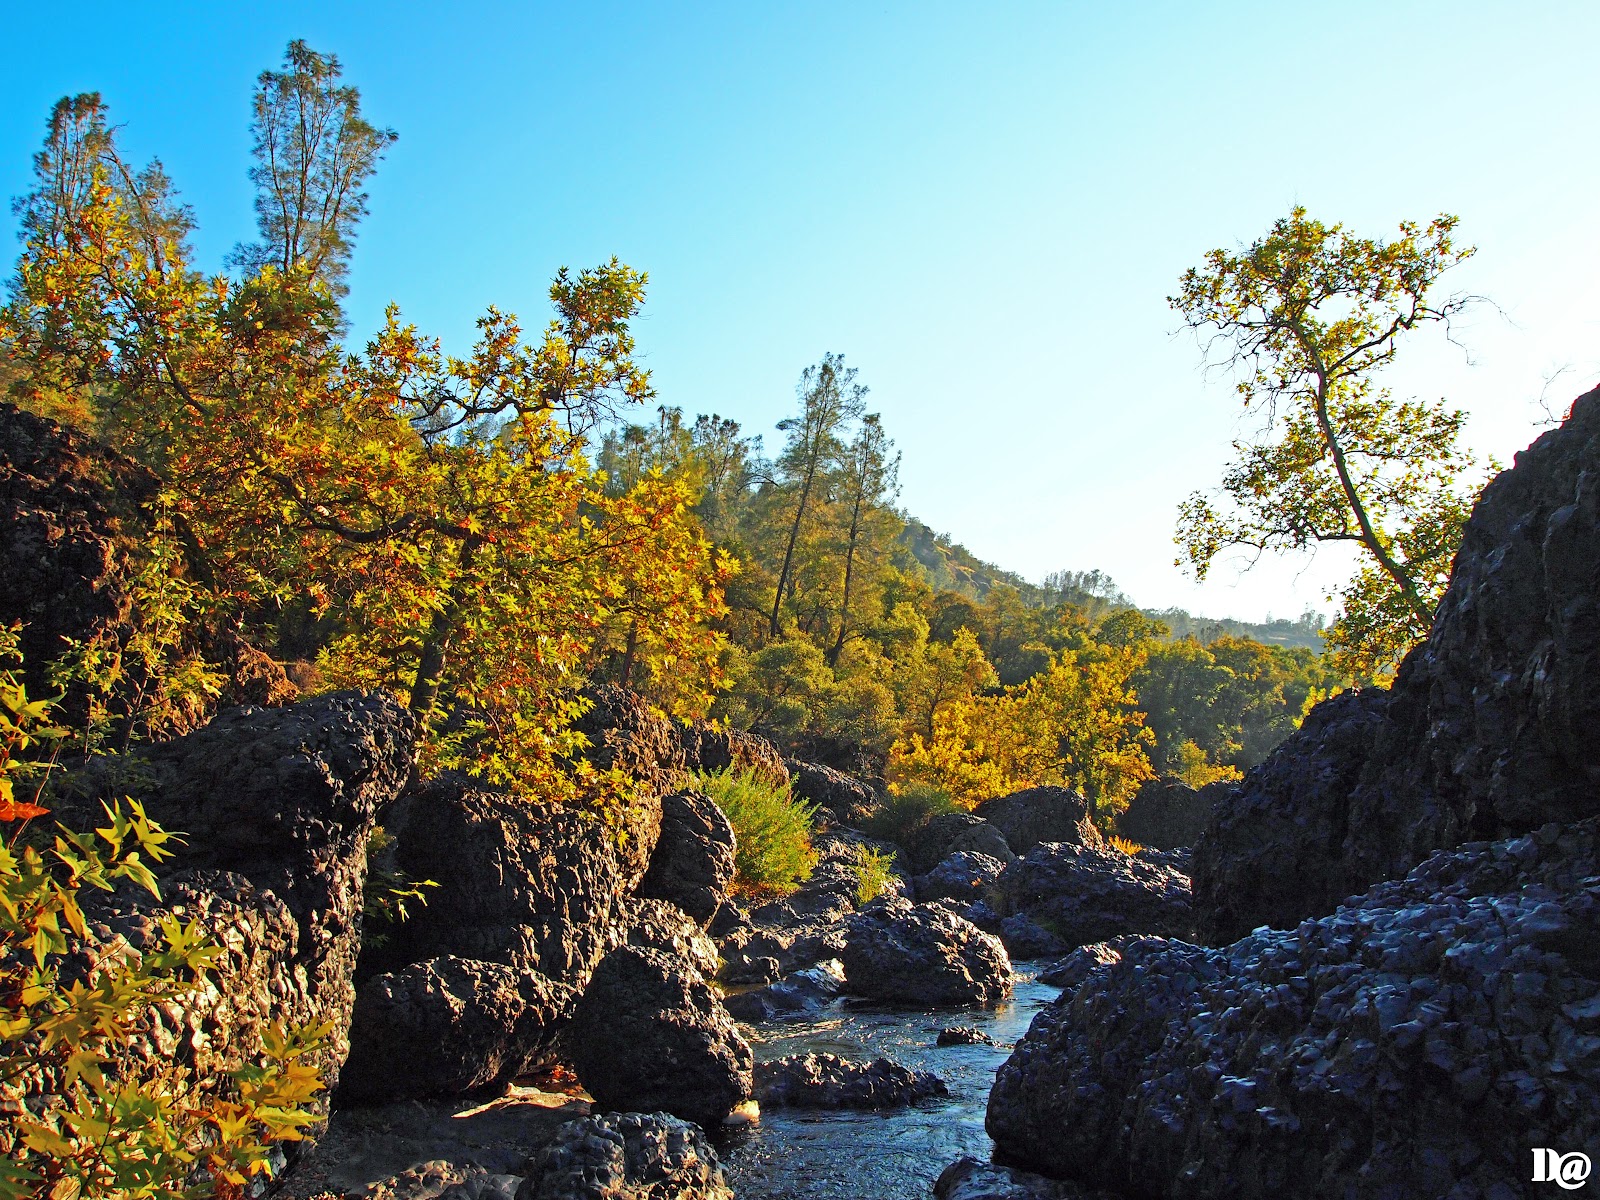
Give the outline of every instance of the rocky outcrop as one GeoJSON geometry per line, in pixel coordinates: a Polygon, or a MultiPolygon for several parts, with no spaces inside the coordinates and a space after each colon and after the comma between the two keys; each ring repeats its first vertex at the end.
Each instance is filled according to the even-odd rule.
{"type": "Polygon", "coordinates": [[[1006,863],[1014,859],[1013,849],[1000,829],[974,813],[964,812],[950,812],[936,815],[924,823],[906,838],[905,849],[912,865],[920,872],[928,872],[954,854],[963,852],[982,854],[1006,863]]]}
{"type": "Polygon", "coordinates": [[[1193,919],[1188,878],[1171,867],[1111,849],[1084,845],[1043,843],[1009,866],[990,890],[990,903],[1002,918],[1002,935],[1006,928],[1005,919],[1023,915],[1028,921],[1014,924],[1013,937],[1029,937],[1030,957],[1062,953],[1076,946],[1097,942],[1123,934],[1155,934],[1172,937],[1192,937],[1193,919]],[[1061,941],[1052,947],[1032,933],[1037,926],[1061,941]]]}
{"type": "Polygon", "coordinates": [[[1013,853],[1021,855],[1042,843],[1073,843],[1097,847],[1104,842],[1093,824],[1087,801],[1080,795],[1066,788],[1042,786],[1027,789],[983,802],[973,810],[975,815],[984,819],[1000,831],[1013,853]]]}
{"type": "Polygon", "coordinates": [[[947,1085],[934,1073],[906,1068],[882,1056],[866,1064],[830,1054],[806,1053],[758,1063],[754,1072],[755,1099],[764,1107],[879,1110],[907,1105],[949,1095],[947,1085]]]}
{"type": "Polygon", "coordinates": [[[186,835],[173,858],[160,867],[161,900],[126,886],[115,894],[86,896],[90,918],[106,935],[123,937],[140,950],[163,944],[158,918],[180,910],[223,942],[224,958],[207,1001],[153,1014],[150,1041],[130,1051],[193,1062],[207,1070],[257,1055],[263,1031],[271,1021],[329,1023],[331,1037],[315,1061],[327,1085],[334,1087],[347,1052],[355,966],[360,941],[367,844],[377,810],[394,799],[409,773],[415,730],[413,718],[386,694],[335,693],[277,709],[232,708],[195,733],[123,756],[94,759],[63,782],[65,796],[55,813],[66,825],[86,828],[104,820],[98,801],[131,794],[163,827],[186,835]]]}
{"type": "Polygon", "coordinates": [[[624,946],[609,953],[598,966],[574,1012],[565,1040],[579,1078],[600,1107],[619,1111],[661,1110],[713,1129],[751,1094],[752,1053],[715,993],[685,961],[656,951],[624,946]]]}
{"type": "Polygon", "coordinates": [[[1000,941],[938,904],[914,906],[905,900],[893,898],[873,903],[848,920],[841,958],[850,992],[859,996],[926,1007],[989,1005],[1004,999],[1012,990],[1010,962],[1000,941]]]}
{"type": "Polygon", "coordinates": [[[1147,938],[1124,941],[1109,964],[1087,966],[1075,987],[1038,1018],[996,1078],[987,1125],[1008,1160],[1128,1194],[1203,1197],[1497,1195],[1528,1175],[1528,1147],[1593,1147],[1600,1132],[1600,818],[1519,838],[1437,852],[1402,881],[1382,884],[1333,913],[1286,931],[1261,929],[1223,950],[1147,938]]]}
{"type": "Polygon", "coordinates": [[[1600,812],[1600,742],[1592,736],[1600,718],[1600,390],[1578,398],[1566,423],[1540,437],[1485,489],[1470,519],[1430,635],[1402,664],[1391,689],[1342,694],[1314,709],[1301,729],[1247,776],[1196,847],[1195,884],[1203,937],[1224,943],[1263,923],[1284,928],[1307,916],[1329,912],[1342,899],[1382,879],[1398,878],[1432,851],[1471,838],[1503,837],[1600,812]]]}
{"type": "Polygon", "coordinates": [[[984,897],[989,887],[998,879],[1005,869],[1006,864],[1000,860],[985,854],[959,850],[941,862],[930,871],[914,879],[915,894],[920,901],[950,899],[969,904],[984,897]]]}
{"type": "Polygon", "coordinates": [[[723,1002],[730,1014],[738,1020],[754,1024],[782,1017],[792,1017],[817,1011],[834,999],[844,987],[845,979],[842,965],[837,959],[830,959],[811,967],[793,973],[776,983],[727,996],[723,1002]]]}
{"type": "Polygon", "coordinates": [[[1166,777],[1145,781],[1116,821],[1118,835],[1142,846],[1163,850],[1193,846],[1203,832],[1215,804],[1227,796],[1234,784],[1219,781],[1197,790],[1174,778],[1166,777]]]}
{"type": "MultiPolygon", "coordinates": [[[[585,687],[580,696],[589,707],[571,726],[588,741],[581,757],[601,772],[616,769],[638,784],[641,795],[652,802],[686,785],[688,766],[679,729],[653,712],[641,697],[627,688],[604,684],[585,687]]],[[[630,851],[639,856],[634,865],[642,874],[655,843],[653,836],[648,846],[630,851]]]]}
{"type": "Polygon", "coordinates": [[[655,950],[680,958],[706,979],[712,978],[718,970],[719,958],[716,945],[698,924],[679,908],[662,900],[635,898],[625,902],[615,923],[611,926],[608,949],[623,945],[655,950]]]}
{"type": "Polygon", "coordinates": [[[788,766],[776,746],[765,738],[738,729],[716,729],[700,723],[678,730],[678,738],[682,749],[685,767],[688,771],[710,774],[725,771],[749,774],[764,782],[780,788],[792,782],[788,766]]]}
{"type": "Polygon", "coordinates": [[[676,792],[663,798],[660,835],[646,875],[638,886],[638,895],[669,901],[705,926],[725,900],[735,872],[735,835],[732,825],[713,800],[700,792],[676,792]]]}
{"type": "Polygon", "coordinates": [[[554,1141],[529,1164],[529,1174],[516,1195],[516,1200],[733,1200],[715,1153],[704,1133],[693,1125],[664,1113],[625,1112],[596,1115],[566,1124],[558,1130],[554,1141]]]}
{"type": "Polygon", "coordinates": [[[858,824],[869,816],[876,804],[876,797],[871,787],[857,779],[824,764],[788,759],[784,764],[788,772],[792,792],[795,797],[825,810],[838,820],[850,824],[858,824]]]}
{"type": "Polygon", "coordinates": [[[370,979],[358,991],[352,1023],[351,1051],[342,1076],[341,1100],[370,1101],[466,1093],[501,1085],[543,1063],[550,1054],[559,1020],[577,998],[573,990],[533,970],[445,955],[370,979]]]}
{"type": "Polygon", "coordinates": [[[986,1163],[971,1157],[963,1157],[945,1169],[935,1182],[933,1189],[934,1200],[1116,1200],[1108,1194],[1083,1188],[1071,1182],[1056,1180],[994,1163],[986,1163]]]}

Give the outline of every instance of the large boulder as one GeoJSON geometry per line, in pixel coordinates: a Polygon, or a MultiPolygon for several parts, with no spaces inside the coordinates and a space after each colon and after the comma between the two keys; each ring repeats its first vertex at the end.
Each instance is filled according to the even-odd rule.
{"type": "Polygon", "coordinates": [[[689,771],[709,774],[726,771],[751,775],[764,782],[780,788],[791,783],[789,768],[776,745],[759,735],[736,729],[717,729],[700,723],[677,730],[685,767],[689,771]]]}
{"type": "Polygon", "coordinates": [[[1233,784],[1220,781],[1199,789],[1192,788],[1178,779],[1165,777],[1145,781],[1116,821],[1117,832],[1122,837],[1146,847],[1167,850],[1193,846],[1204,830],[1214,805],[1229,794],[1233,784]]]}
{"type": "Polygon", "coordinates": [[[1006,864],[997,858],[976,852],[958,851],[941,862],[930,871],[913,879],[917,899],[924,902],[940,899],[951,899],[968,904],[984,898],[988,889],[1006,869],[1006,864]]]}
{"type": "Polygon", "coordinates": [[[608,949],[623,945],[662,951],[681,959],[707,979],[715,975],[719,966],[719,957],[716,945],[699,924],[674,905],[658,899],[634,897],[626,902],[609,932],[608,949]]]}
{"type": "Polygon", "coordinates": [[[703,925],[708,924],[726,898],[735,870],[735,835],[732,825],[713,800],[698,791],[676,792],[663,798],[660,835],[649,868],[638,888],[638,895],[670,901],[703,925]]]}
{"type": "Polygon", "coordinates": [[[1124,934],[1155,934],[1172,937],[1192,937],[1193,919],[1189,878],[1172,867],[1105,847],[1046,843],[1037,846],[1007,868],[989,891],[989,902],[1003,921],[1022,915],[1029,921],[1015,923],[1019,936],[1031,936],[1029,957],[1057,953],[1124,934]],[[1032,931],[1036,925],[1061,940],[1059,946],[1044,945],[1032,931]]]}
{"type": "Polygon", "coordinates": [[[806,1053],[758,1063],[754,1072],[755,1097],[763,1107],[881,1110],[948,1096],[948,1087],[935,1073],[907,1068],[882,1057],[866,1063],[850,1060],[828,1053],[806,1053]]]}
{"type": "Polygon", "coordinates": [[[394,852],[398,868],[409,878],[436,881],[423,906],[413,908],[406,922],[391,927],[387,942],[364,958],[362,970],[378,973],[446,955],[536,969],[549,978],[580,989],[608,945],[610,926],[629,917],[624,900],[641,881],[660,832],[661,804],[646,795],[625,810],[620,832],[587,813],[487,790],[462,777],[447,774],[407,797],[385,824],[397,840],[394,852]]]}
{"type": "Polygon", "coordinates": [[[792,793],[795,797],[825,810],[838,820],[850,824],[858,824],[870,814],[876,803],[876,797],[871,787],[856,778],[823,764],[792,759],[787,759],[784,764],[788,772],[792,793]]]}
{"type": "Polygon", "coordinates": [[[551,1144],[528,1163],[528,1174],[516,1194],[516,1200],[732,1200],[733,1194],[724,1179],[715,1151],[700,1128],[662,1112],[626,1112],[594,1115],[562,1125],[551,1144]]]}
{"type": "Polygon", "coordinates": [[[1015,858],[1014,849],[1000,829],[975,813],[958,811],[937,814],[924,823],[906,838],[905,850],[910,861],[917,871],[927,873],[954,854],[963,852],[981,854],[1007,863],[1015,858]]]}
{"type": "Polygon", "coordinates": [[[94,759],[62,784],[67,796],[55,813],[70,827],[103,823],[99,800],[131,794],[162,827],[186,834],[173,858],[159,867],[160,900],[132,887],[85,897],[96,936],[122,939],[141,950],[165,945],[158,919],[180,912],[220,940],[224,951],[209,997],[198,1003],[152,1012],[150,1036],[128,1052],[195,1063],[202,1071],[231,1066],[259,1055],[265,1030],[273,1021],[328,1024],[330,1036],[314,1061],[330,1090],[347,1055],[355,969],[361,934],[367,845],[378,809],[394,800],[409,774],[415,733],[414,718],[386,694],[336,693],[277,709],[231,708],[194,733],[122,756],[94,759]]]}
{"type": "Polygon", "coordinates": [[[1127,939],[1083,967],[1061,1000],[1040,1014],[996,1078],[987,1125],[1006,1160],[1131,1195],[1259,1198],[1291,1196],[1513,1196],[1528,1177],[1529,1147],[1594,1148],[1600,1136],[1600,818],[1565,827],[1547,826],[1534,835],[1437,852],[1402,881],[1381,884],[1333,913],[1284,932],[1263,928],[1223,950],[1155,939],[1127,939]]]}
{"type": "Polygon", "coordinates": [[[580,1081],[600,1108],[621,1111],[664,1111],[713,1129],[751,1094],[752,1052],[711,987],[683,960],[657,951],[623,945],[600,962],[574,1012],[564,1039],[580,1081]]]}
{"type": "Polygon", "coordinates": [[[778,1018],[816,1012],[833,1000],[843,988],[845,981],[842,964],[837,959],[829,959],[803,970],[794,972],[776,983],[729,995],[724,1000],[727,1011],[738,1020],[754,1024],[778,1018]]]}
{"type": "Polygon", "coordinates": [[[460,1094],[501,1085],[542,1064],[551,1053],[558,1021],[576,999],[573,990],[538,973],[501,964],[443,956],[366,980],[358,990],[352,1022],[351,1051],[342,1076],[340,1100],[389,1101],[423,1096],[460,1094]]]}
{"type": "Polygon", "coordinates": [[[1380,880],[1398,878],[1432,851],[1471,839],[1504,837],[1600,812],[1600,741],[1591,732],[1600,725],[1600,393],[1599,389],[1577,399],[1565,424],[1541,436],[1484,490],[1469,521],[1429,637],[1403,661],[1391,689],[1347,693],[1323,704],[1217,810],[1195,853],[1195,887],[1203,937],[1226,942],[1263,923],[1285,928],[1380,880]]]}
{"type": "Polygon", "coordinates": [[[849,991],[864,997],[925,1007],[991,1005],[1011,995],[1012,985],[1010,961],[1001,942],[939,904],[913,905],[900,898],[888,898],[867,906],[848,920],[841,957],[849,991]]]}
{"type": "Polygon", "coordinates": [[[1086,799],[1070,789],[1041,785],[982,802],[972,811],[998,829],[1014,854],[1024,854],[1040,843],[1074,843],[1092,846],[1102,845],[1103,840],[1093,824],[1086,799]]]}
{"type": "MultiPolygon", "coordinates": [[[[654,801],[686,784],[688,767],[678,728],[651,710],[643,698],[626,688],[604,684],[584,688],[580,697],[588,707],[572,726],[588,743],[580,756],[599,771],[616,770],[637,783],[640,794],[654,801]]],[[[654,840],[646,847],[632,851],[641,855],[637,866],[640,871],[647,865],[654,840]]]]}

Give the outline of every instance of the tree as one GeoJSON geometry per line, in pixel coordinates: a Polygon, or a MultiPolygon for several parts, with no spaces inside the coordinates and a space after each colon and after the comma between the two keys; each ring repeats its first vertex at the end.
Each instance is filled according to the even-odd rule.
{"type": "Polygon", "coordinates": [[[300,269],[327,283],[337,297],[343,295],[356,224],[367,214],[367,195],[361,188],[397,135],[373,126],[361,116],[358,89],[339,83],[341,68],[336,56],[321,55],[297,39],[286,48],[283,72],[263,71],[253,99],[255,165],[251,170],[260,242],[236,248],[231,260],[253,275],[267,265],[286,276],[300,269]]]}
{"type": "Polygon", "coordinates": [[[794,512],[790,520],[769,623],[769,636],[775,638],[780,634],[782,605],[791,586],[795,547],[821,477],[831,468],[843,450],[840,435],[844,425],[862,415],[867,388],[855,382],[856,370],[844,367],[842,355],[826,354],[821,363],[804,369],[797,391],[801,401],[801,413],[780,422],[778,428],[789,435],[777,465],[794,497],[794,512]]]}
{"type": "Polygon", "coordinates": [[[1471,461],[1457,443],[1465,414],[1440,402],[1398,401],[1373,378],[1394,359],[1404,334],[1426,324],[1449,324],[1474,298],[1431,296],[1441,276],[1474,253],[1452,241],[1457,218],[1442,214],[1424,227],[1405,221],[1391,242],[1361,238],[1312,219],[1298,206],[1265,236],[1236,254],[1217,249],[1183,275],[1179,294],[1168,299],[1192,329],[1213,331],[1205,349],[1208,361],[1236,369],[1240,397],[1262,422],[1255,436],[1234,443],[1237,458],[1226,471],[1219,499],[1196,493],[1182,505],[1177,540],[1199,579],[1222,549],[1240,546],[1262,551],[1293,550],[1342,541],[1360,546],[1368,565],[1343,595],[1345,615],[1329,638],[1351,667],[1380,672],[1426,633],[1445,583],[1469,503],[1461,483],[1471,461]]]}
{"type": "Polygon", "coordinates": [[[889,535],[873,538],[884,512],[884,505],[896,490],[900,455],[889,455],[892,443],[885,433],[877,413],[864,417],[855,438],[845,452],[841,466],[841,495],[838,502],[847,515],[844,537],[845,553],[837,634],[827,654],[829,667],[836,667],[850,631],[852,588],[860,558],[888,543],[889,535]]]}

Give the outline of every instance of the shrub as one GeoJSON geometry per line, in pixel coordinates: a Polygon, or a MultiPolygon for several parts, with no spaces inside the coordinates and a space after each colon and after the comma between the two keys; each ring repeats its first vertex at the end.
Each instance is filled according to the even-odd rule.
{"type": "Polygon", "coordinates": [[[697,776],[697,786],[718,804],[734,828],[736,839],[734,888],[747,893],[786,895],[811,875],[817,860],[810,838],[815,807],[793,797],[787,785],[775,786],[747,772],[726,770],[697,776]]]}
{"type": "Polygon", "coordinates": [[[856,866],[858,880],[857,893],[858,904],[866,904],[884,893],[893,874],[894,854],[862,846],[856,866]]]}
{"type": "Polygon", "coordinates": [[[925,782],[908,782],[893,789],[862,825],[868,836],[902,845],[935,815],[956,811],[959,807],[947,790],[925,782]]]}
{"type": "Polygon", "coordinates": [[[0,1200],[45,1197],[56,1200],[190,1200],[203,1196],[242,1197],[247,1180],[268,1170],[268,1142],[299,1137],[299,1129],[315,1119],[304,1106],[322,1085],[307,1060],[326,1036],[325,1029],[268,1030],[263,1061],[209,1079],[164,1056],[145,1063],[117,1055],[151,1005],[184,1004],[201,992],[220,951],[194,922],[169,913],[160,919],[162,947],[144,952],[90,953],[80,896],[86,887],[109,891],[121,880],[157,893],[150,866],[171,855],[165,844],[175,838],[147,819],[139,804],[106,806],[107,825],[83,834],[59,826],[53,838],[39,837],[27,824],[47,812],[39,803],[50,760],[44,751],[66,734],[50,724],[50,702],[29,700],[15,670],[16,630],[0,630],[0,824],[10,835],[0,839],[0,1093],[34,1099],[0,1134],[0,1200]]]}
{"type": "Polygon", "coordinates": [[[1138,854],[1144,848],[1141,844],[1118,835],[1112,835],[1109,839],[1111,846],[1116,850],[1130,856],[1138,854]]]}

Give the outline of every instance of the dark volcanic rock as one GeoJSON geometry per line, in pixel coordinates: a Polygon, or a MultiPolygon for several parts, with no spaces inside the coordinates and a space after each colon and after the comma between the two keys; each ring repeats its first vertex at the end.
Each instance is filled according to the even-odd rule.
{"type": "Polygon", "coordinates": [[[876,805],[876,796],[868,785],[853,777],[822,764],[791,759],[785,761],[793,796],[827,811],[840,821],[852,824],[861,823],[876,805]]]}
{"type": "Polygon", "coordinates": [[[739,1020],[751,1023],[760,1023],[776,1017],[816,1011],[832,1000],[844,986],[845,980],[842,964],[833,958],[809,968],[795,972],[776,983],[726,997],[724,1003],[730,1014],[739,1020]]]}
{"type": "Polygon", "coordinates": [[[850,992],[862,996],[930,1007],[993,1004],[1009,995],[1012,988],[1010,962],[1000,941],[938,905],[915,906],[897,898],[875,902],[848,920],[842,958],[850,992]]]}
{"type": "Polygon", "coordinates": [[[1013,849],[999,829],[976,814],[967,812],[940,813],[931,818],[907,838],[905,848],[912,864],[921,872],[929,872],[956,852],[978,853],[1007,863],[1015,857],[1013,849]]]}
{"type": "Polygon", "coordinates": [[[713,1128],[750,1095],[753,1054],[714,992],[687,963],[657,951],[623,946],[602,959],[575,1010],[565,1040],[579,1078],[600,1107],[619,1111],[662,1110],[713,1128]]]}
{"type": "Polygon", "coordinates": [[[733,1200],[714,1151],[701,1129],[663,1113],[623,1112],[591,1116],[560,1127],[552,1144],[529,1163],[529,1174],[516,1196],[518,1200],[733,1200]]]}
{"type": "Polygon", "coordinates": [[[961,1045],[976,1045],[993,1046],[998,1045],[990,1035],[974,1027],[968,1026],[948,1027],[940,1031],[936,1040],[936,1045],[942,1047],[961,1045]]]}
{"type": "Polygon", "coordinates": [[[1026,913],[1016,913],[1001,919],[997,933],[1013,960],[1028,960],[1048,958],[1061,955],[1072,948],[1068,939],[1039,923],[1026,913]]]}
{"type": "Polygon", "coordinates": [[[1195,882],[1202,934],[1225,942],[1262,923],[1284,928],[1379,880],[1399,877],[1431,851],[1472,838],[1502,837],[1587,817],[1600,808],[1600,644],[1600,390],[1578,398],[1566,423],[1540,437],[1485,489],[1470,519],[1430,636],[1405,659],[1391,689],[1340,695],[1315,709],[1301,729],[1247,776],[1196,847],[1195,882]]]}
{"type": "Polygon", "coordinates": [[[913,882],[917,898],[922,902],[946,898],[969,904],[984,897],[988,888],[1003,872],[1006,864],[999,859],[984,854],[967,851],[958,851],[941,862],[927,873],[916,877],[913,882]]]}
{"type": "MultiPolygon", "coordinates": [[[[1060,946],[1050,950],[1034,943],[1038,955],[1060,953],[1075,946],[1102,941],[1120,934],[1153,934],[1176,937],[1190,936],[1193,926],[1188,877],[1169,867],[1111,849],[1072,844],[1041,844],[1009,866],[991,890],[991,902],[1003,919],[1022,914],[1061,940],[1060,946]]],[[[1020,926],[1013,934],[1019,937],[1030,931],[1020,926]]]]}
{"type": "Polygon", "coordinates": [[[1220,781],[1197,790],[1173,777],[1145,781],[1116,822],[1118,834],[1145,847],[1166,850],[1193,846],[1205,828],[1215,804],[1227,796],[1235,785],[1220,781]]]}
{"type": "Polygon", "coordinates": [[[832,1054],[807,1053],[756,1064],[754,1075],[755,1097],[763,1107],[878,1110],[908,1105],[950,1094],[944,1082],[935,1073],[905,1068],[882,1056],[869,1063],[851,1061],[832,1054]]]}
{"type": "Polygon", "coordinates": [[[790,772],[778,748],[765,738],[745,731],[733,729],[718,730],[702,725],[693,725],[678,731],[686,769],[692,772],[715,773],[728,770],[750,774],[763,781],[779,788],[791,783],[790,772]]]}
{"type": "Polygon", "coordinates": [[[441,1094],[460,1094],[504,1083],[543,1063],[551,1049],[559,1019],[576,998],[571,988],[552,982],[535,971],[446,956],[366,980],[358,990],[352,1026],[351,1052],[342,1076],[341,1099],[394,1100],[441,1094]]]}
{"type": "MultiPolygon", "coordinates": [[[[114,635],[128,624],[132,611],[130,551],[149,536],[153,523],[148,507],[158,491],[159,481],[148,471],[95,445],[86,435],[7,404],[0,404],[0,579],[0,625],[22,624],[19,644],[24,656],[24,679],[31,697],[54,695],[46,667],[63,652],[67,639],[87,643],[114,635]]],[[[75,725],[83,719],[82,695],[72,692],[60,717],[75,725]]]]}
{"type": "Polygon", "coordinates": [[[730,822],[713,800],[701,793],[691,791],[670,794],[662,799],[661,831],[650,866],[638,889],[639,896],[656,898],[673,903],[703,925],[708,924],[725,898],[735,870],[735,834],[730,822]]]}
{"type": "Polygon", "coordinates": [[[195,733],[123,756],[94,759],[62,782],[65,797],[54,814],[70,827],[86,828],[104,821],[98,800],[131,794],[161,826],[187,836],[160,870],[161,899],[127,886],[113,894],[91,893],[84,899],[94,941],[122,938],[140,951],[165,946],[158,919],[179,912],[221,942],[224,953],[206,997],[189,1005],[152,1010],[147,1028],[127,1053],[197,1064],[202,1070],[219,1070],[259,1056],[264,1030],[274,1021],[330,1024],[330,1040],[314,1061],[331,1089],[347,1054],[355,961],[359,948],[367,844],[376,811],[393,799],[409,773],[415,727],[412,717],[386,694],[337,693],[278,709],[232,709],[195,733]]]}
{"type": "Polygon", "coordinates": [[[1099,846],[1104,842],[1091,820],[1087,800],[1067,788],[1040,786],[985,801],[974,809],[974,813],[996,827],[1015,854],[1024,854],[1040,843],[1055,842],[1099,846]]]}
{"type": "Polygon", "coordinates": [[[987,1125],[1007,1159],[1130,1194],[1202,1197],[1511,1195],[1528,1175],[1528,1147],[1594,1147],[1600,1133],[1600,818],[1512,840],[1469,844],[1433,855],[1402,881],[1381,884],[1336,912],[1287,931],[1261,930],[1223,950],[1146,938],[1120,944],[1120,961],[1092,967],[1065,999],[1041,1013],[996,1078],[987,1125]]]}
{"type": "Polygon", "coordinates": [[[1142,940],[1136,935],[1126,935],[1109,941],[1081,946],[1057,962],[1040,971],[1037,978],[1047,985],[1062,988],[1065,994],[1074,991],[1094,970],[1121,960],[1123,948],[1130,943],[1142,940]]]}
{"type": "Polygon", "coordinates": [[[718,971],[718,955],[716,945],[697,923],[679,908],[662,900],[636,898],[626,902],[611,929],[609,949],[621,945],[657,950],[681,958],[708,980],[718,971]]]}
{"type": "Polygon", "coordinates": [[[379,972],[446,955],[534,968],[554,981],[580,988],[609,943],[611,925],[630,916],[623,899],[638,884],[649,858],[639,848],[655,848],[662,810],[646,798],[628,810],[624,839],[591,815],[481,789],[459,777],[446,775],[406,799],[386,827],[397,837],[396,862],[409,878],[437,880],[424,905],[391,930],[389,942],[363,959],[363,969],[379,972]]]}
{"type": "MultiPolygon", "coordinates": [[[[602,771],[615,768],[639,783],[647,799],[653,801],[682,787],[687,781],[686,757],[678,731],[671,723],[653,713],[642,698],[630,690],[609,684],[586,687],[581,697],[591,705],[572,727],[589,741],[582,757],[602,771]]],[[[647,865],[654,845],[654,836],[647,846],[624,851],[624,855],[638,854],[635,866],[641,873],[647,865]]]]}

